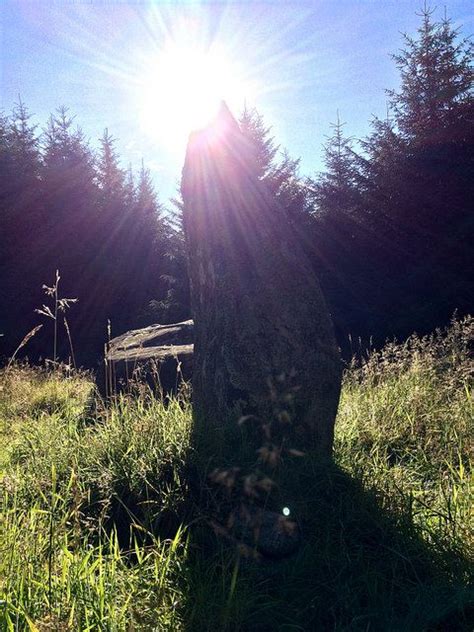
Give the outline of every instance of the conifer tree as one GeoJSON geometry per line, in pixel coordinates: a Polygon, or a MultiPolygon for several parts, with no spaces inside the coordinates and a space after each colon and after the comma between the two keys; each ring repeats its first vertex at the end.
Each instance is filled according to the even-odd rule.
{"type": "Polygon", "coordinates": [[[470,244],[474,238],[474,225],[472,213],[474,150],[473,45],[469,38],[461,39],[459,30],[453,28],[451,20],[446,17],[437,22],[433,19],[434,11],[425,6],[421,14],[421,22],[417,38],[405,37],[405,48],[394,58],[401,74],[401,86],[399,92],[389,92],[398,133],[408,146],[400,169],[399,193],[392,214],[402,226],[408,227],[405,250],[411,251],[414,264],[407,272],[406,286],[412,286],[416,278],[413,304],[418,307],[416,313],[409,316],[413,320],[425,321],[426,328],[447,320],[455,308],[464,313],[474,308],[474,279],[472,273],[470,244]]]}
{"type": "Polygon", "coordinates": [[[149,169],[145,168],[144,160],[142,160],[136,191],[136,199],[137,209],[142,218],[154,225],[158,224],[161,214],[161,208],[158,202],[152,181],[149,169]]]}
{"type": "Polygon", "coordinates": [[[46,224],[48,228],[50,243],[55,259],[48,263],[49,278],[57,268],[61,269],[63,281],[66,285],[78,268],[83,267],[92,253],[92,245],[96,240],[84,240],[86,230],[93,234],[96,229],[95,219],[97,212],[97,188],[95,182],[94,157],[81,129],[73,127],[74,120],[68,113],[67,109],[63,107],[57,110],[56,114],[51,116],[42,137],[43,155],[43,163],[41,171],[41,187],[46,213],[46,224]]]}
{"type": "MultiPolygon", "coordinates": [[[[74,118],[65,107],[60,107],[49,119],[42,135],[42,147],[41,192],[45,209],[46,218],[43,249],[37,263],[43,276],[38,288],[46,281],[54,277],[55,270],[59,269],[61,276],[61,284],[66,295],[78,298],[79,308],[72,313],[70,323],[78,343],[92,331],[93,316],[98,300],[91,297],[97,293],[98,276],[94,264],[98,242],[98,191],[96,180],[94,155],[81,129],[75,125],[74,118]]],[[[88,352],[87,345],[77,344],[79,362],[83,361],[88,352]]]]}
{"type": "Polygon", "coordinates": [[[102,192],[102,197],[105,204],[111,204],[114,199],[120,198],[124,190],[125,182],[125,172],[119,167],[118,154],[116,148],[116,139],[110,134],[108,129],[106,128],[100,140],[100,150],[97,162],[97,177],[99,186],[102,192]]]}
{"type": "Polygon", "coordinates": [[[353,148],[353,139],[344,135],[343,130],[345,123],[341,122],[338,112],[336,122],[332,124],[333,134],[328,139],[324,147],[325,170],[312,184],[313,195],[316,206],[316,211],[318,215],[335,217],[337,215],[355,215],[360,204],[360,192],[363,181],[363,177],[359,169],[359,158],[353,148]]]}
{"type": "Polygon", "coordinates": [[[21,99],[14,108],[11,117],[2,117],[1,126],[0,150],[3,170],[0,194],[0,202],[5,222],[12,222],[11,228],[14,232],[21,231],[24,224],[33,221],[35,190],[35,186],[38,181],[41,162],[39,144],[35,126],[30,122],[31,116],[21,99]]]}
{"type": "Polygon", "coordinates": [[[164,293],[164,283],[161,277],[166,271],[166,252],[168,244],[169,232],[163,217],[163,208],[159,201],[152,182],[150,171],[145,166],[143,160],[138,176],[133,211],[130,217],[128,234],[130,246],[129,255],[129,264],[137,281],[135,292],[131,298],[134,305],[133,311],[140,315],[141,321],[146,320],[149,314],[149,305],[164,293]]]}
{"type": "Polygon", "coordinates": [[[405,45],[401,52],[393,56],[400,73],[400,91],[388,91],[398,129],[409,140],[420,142],[424,140],[439,140],[443,131],[452,130],[453,125],[463,119],[472,108],[473,52],[472,42],[467,38],[459,41],[459,30],[453,28],[451,20],[446,17],[440,22],[435,22],[432,18],[434,10],[426,6],[421,14],[422,22],[418,30],[418,38],[404,34],[405,45]]]}
{"type": "Polygon", "coordinates": [[[257,178],[262,179],[269,177],[274,168],[274,162],[280,147],[275,146],[274,140],[270,135],[270,128],[265,126],[263,118],[255,108],[249,108],[245,107],[239,119],[239,125],[244,136],[253,144],[254,164],[255,174],[257,178]]]}
{"type": "Polygon", "coordinates": [[[302,256],[307,256],[311,249],[310,226],[311,192],[303,182],[299,174],[299,159],[292,159],[286,150],[282,150],[275,142],[271,134],[271,128],[265,125],[263,116],[254,108],[245,108],[239,119],[239,125],[244,135],[252,146],[254,159],[249,166],[253,175],[264,183],[266,190],[270,192],[270,197],[274,199],[274,212],[281,212],[285,214],[291,226],[299,235],[302,246],[302,256]]]}
{"type": "Polygon", "coordinates": [[[239,119],[239,125],[242,132],[252,146],[254,159],[251,166],[254,176],[265,183],[268,188],[284,207],[290,208],[297,197],[304,206],[305,201],[302,197],[306,190],[301,185],[298,171],[299,167],[299,160],[291,159],[286,151],[281,151],[279,146],[275,144],[274,138],[270,135],[271,129],[265,125],[263,117],[255,108],[251,109],[245,108],[239,119]]]}
{"type": "MultiPolygon", "coordinates": [[[[31,325],[32,293],[37,281],[39,284],[37,258],[41,248],[41,236],[44,226],[44,210],[40,193],[40,185],[39,174],[41,166],[40,149],[35,125],[31,121],[31,115],[20,98],[9,117],[3,116],[0,125],[0,165],[1,169],[0,188],[0,276],[2,280],[2,308],[0,312],[0,329],[4,335],[2,342],[7,345],[13,344],[17,333],[17,325],[24,317],[22,311],[28,314],[26,326],[31,325]],[[24,303],[18,300],[19,295],[24,297],[24,303]]],[[[3,352],[7,353],[12,348],[7,346],[3,352]]]]}

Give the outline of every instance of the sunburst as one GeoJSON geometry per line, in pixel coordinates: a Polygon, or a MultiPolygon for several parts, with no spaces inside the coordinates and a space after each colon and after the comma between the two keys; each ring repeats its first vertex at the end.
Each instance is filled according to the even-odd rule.
{"type": "Polygon", "coordinates": [[[206,51],[196,48],[174,44],[165,48],[150,65],[143,83],[141,98],[141,125],[151,134],[167,144],[181,145],[191,131],[205,127],[215,115],[223,99],[232,107],[241,108],[250,95],[250,87],[242,78],[237,66],[230,61],[222,50],[212,49],[206,51]]]}

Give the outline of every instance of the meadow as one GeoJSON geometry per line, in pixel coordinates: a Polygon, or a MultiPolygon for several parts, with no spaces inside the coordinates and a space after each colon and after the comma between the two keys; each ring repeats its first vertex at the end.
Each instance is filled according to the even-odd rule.
{"type": "Polygon", "coordinates": [[[468,631],[474,628],[474,422],[472,398],[474,319],[454,320],[448,329],[423,338],[412,336],[404,344],[391,343],[346,367],[336,429],[334,463],[324,464],[310,454],[281,464],[292,514],[301,522],[302,542],[296,554],[281,560],[254,559],[218,536],[210,525],[201,492],[209,486],[206,467],[193,445],[191,404],[187,390],[165,400],[141,383],[106,402],[97,394],[92,374],[64,367],[44,368],[16,362],[0,372],[0,629],[29,631],[238,630],[393,630],[468,631]]]}

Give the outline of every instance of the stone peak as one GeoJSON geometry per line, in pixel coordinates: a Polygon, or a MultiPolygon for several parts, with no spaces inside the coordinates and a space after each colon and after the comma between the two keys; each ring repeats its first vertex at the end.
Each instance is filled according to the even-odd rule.
{"type": "Polygon", "coordinates": [[[189,139],[188,148],[191,146],[201,145],[203,141],[207,143],[219,140],[227,139],[231,136],[240,135],[241,131],[238,122],[231,112],[226,102],[222,100],[216,113],[212,120],[204,128],[191,132],[189,139]]]}

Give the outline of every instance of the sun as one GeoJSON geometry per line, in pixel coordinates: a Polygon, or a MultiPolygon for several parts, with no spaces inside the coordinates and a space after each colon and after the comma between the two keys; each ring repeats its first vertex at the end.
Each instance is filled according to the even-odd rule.
{"type": "Polygon", "coordinates": [[[168,145],[181,146],[187,139],[191,131],[205,127],[215,115],[222,100],[226,101],[230,107],[240,109],[251,95],[249,85],[245,83],[239,68],[227,58],[222,50],[212,49],[206,51],[191,47],[172,45],[163,50],[150,65],[143,83],[143,90],[141,96],[141,125],[147,132],[168,145]]]}

